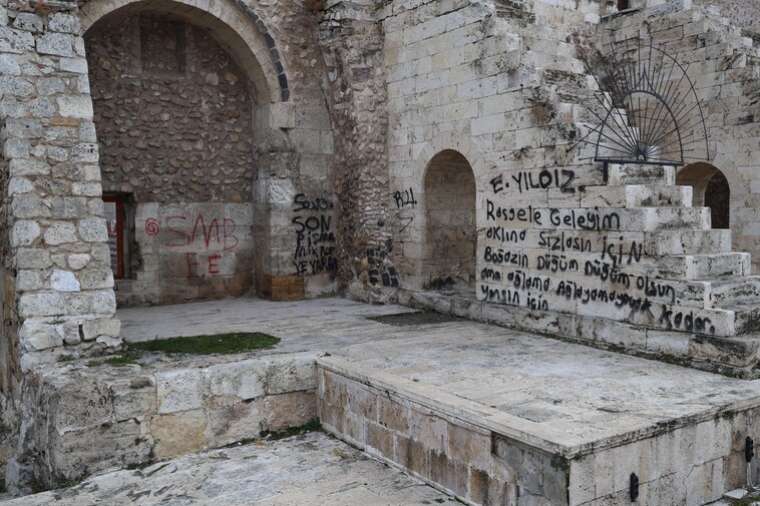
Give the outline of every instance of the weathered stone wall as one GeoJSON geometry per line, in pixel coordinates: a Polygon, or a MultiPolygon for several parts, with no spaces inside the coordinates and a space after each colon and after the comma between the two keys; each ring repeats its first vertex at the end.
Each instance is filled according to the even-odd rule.
{"type": "Polygon", "coordinates": [[[224,363],[206,359],[192,364],[156,368],[135,365],[114,369],[107,366],[96,367],[92,362],[60,365],[30,374],[24,379],[21,407],[21,435],[8,471],[8,485],[12,491],[26,493],[57,487],[109,468],[143,465],[155,461],[260,437],[261,433],[301,426],[316,417],[314,354],[297,354],[241,359],[224,363]]]}
{"type": "MultiPolygon", "coordinates": [[[[2,125],[3,156],[8,168],[7,196],[2,200],[10,207],[4,225],[10,238],[10,247],[5,249],[4,312],[11,315],[8,322],[12,328],[18,325],[22,367],[29,367],[44,357],[51,361],[56,355],[32,352],[57,349],[65,344],[94,349],[118,345],[119,322],[114,318],[115,302],[101,195],[101,182],[83,42],[77,17],[66,12],[35,12],[23,3],[14,5],[18,10],[8,11],[7,24],[2,25],[3,90],[2,125]]],[[[10,337],[9,370],[16,370],[15,344],[12,331],[10,337]]]]}
{"type": "Polygon", "coordinates": [[[694,4],[704,6],[720,13],[720,15],[730,20],[733,25],[740,27],[756,27],[760,22],[760,13],[754,6],[743,0],[694,0],[694,4]]]}
{"type": "MultiPolygon", "coordinates": [[[[585,82],[582,65],[575,58],[575,48],[568,36],[588,22],[599,21],[599,3],[583,3],[564,6],[541,2],[486,2],[452,1],[392,6],[382,11],[385,36],[384,61],[387,68],[388,104],[392,127],[389,133],[390,200],[392,204],[393,260],[400,270],[400,286],[418,290],[431,282],[423,264],[433,246],[425,242],[427,226],[426,191],[423,180],[426,168],[438,153],[449,150],[459,153],[472,168],[479,196],[488,186],[488,181],[503,171],[509,174],[573,161],[557,144],[568,144],[574,105],[569,98],[555,108],[558,92],[578,90],[577,80],[585,82]],[[394,197],[407,193],[418,195],[417,202],[405,202],[394,197]]],[[[478,205],[478,228],[483,228],[484,207],[481,201],[478,205]]],[[[589,180],[599,176],[589,169],[589,180]]]]}
{"type": "Polygon", "coordinates": [[[387,99],[383,56],[384,34],[377,18],[379,5],[371,0],[350,3],[328,2],[322,17],[320,40],[330,77],[329,92],[332,121],[336,131],[334,187],[338,198],[338,231],[337,258],[340,283],[354,296],[363,299],[383,299],[388,296],[384,289],[398,286],[398,277],[390,257],[394,246],[391,237],[388,192],[388,124],[387,99]]]}
{"type": "Polygon", "coordinates": [[[104,192],[132,193],[137,203],[230,202],[251,202],[255,168],[253,158],[254,142],[252,129],[253,105],[248,89],[248,80],[231,57],[212,37],[209,32],[175,17],[147,13],[143,14],[110,16],[101,20],[86,33],[85,40],[101,160],[104,192]]]}
{"type": "MultiPolygon", "coordinates": [[[[312,6],[290,3],[266,5],[236,4],[218,11],[215,5],[204,3],[182,7],[182,1],[130,5],[130,1],[87,1],[82,9],[87,29],[114,9],[127,5],[118,17],[138,20],[120,30],[108,30],[111,43],[93,44],[93,61],[106,61],[107,71],[93,70],[112,82],[116,65],[131,69],[122,80],[143,85],[142,93],[123,83],[117,85],[127,101],[143,93],[154,97],[156,85],[166,90],[158,103],[142,99],[140,107],[109,105],[104,112],[115,125],[123,114],[142,117],[139,123],[153,141],[146,141],[149,162],[138,169],[139,176],[129,168],[137,162],[122,163],[124,148],[107,139],[114,136],[129,142],[130,135],[115,128],[105,131],[104,153],[114,152],[113,165],[105,158],[108,171],[114,169],[112,189],[119,192],[131,192],[137,204],[132,239],[144,238],[143,228],[150,219],[150,234],[159,229],[158,238],[135,246],[139,257],[131,279],[119,283],[119,301],[142,302],[169,302],[216,295],[238,295],[255,283],[257,292],[268,297],[290,299],[333,292],[337,263],[333,183],[330,176],[333,147],[332,125],[326,109],[323,89],[325,72],[316,37],[318,20],[312,6]],[[182,253],[195,253],[198,258],[173,259],[154,250],[158,242],[177,242],[162,238],[164,231],[176,238],[160,215],[169,217],[177,207],[162,209],[168,204],[187,204],[178,216],[195,219],[202,213],[207,229],[216,217],[224,235],[239,241],[234,252],[228,248],[221,259],[204,244],[192,252],[187,244],[182,253]],[[185,58],[180,62],[175,49],[162,49],[163,56],[151,56],[149,76],[144,75],[140,45],[147,42],[139,36],[139,19],[149,20],[157,15],[184,23],[185,58]],[[244,219],[221,215],[215,210],[200,211],[199,205],[208,201],[229,205],[252,201],[252,215],[244,219]],[[129,40],[120,42],[124,56],[116,62],[108,61],[108,51],[120,34],[129,40]],[[192,91],[178,88],[182,81],[173,76],[181,62],[185,67],[185,79],[195,83],[192,91]],[[303,202],[327,202],[318,209],[304,208],[303,202]],[[181,263],[157,281],[162,268],[181,263]],[[152,111],[159,115],[158,125],[151,123],[152,111]],[[206,126],[198,132],[196,119],[201,119],[206,126]],[[225,267],[216,275],[216,262],[225,267]],[[247,274],[243,263],[250,262],[247,274]]],[[[162,25],[171,44],[158,43],[161,48],[177,45],[176,25],[162,25]]],[[[105,88],[102,102],[108,102],[109,91],[105,88]]]]}
{"type": "Polygon", "coordinates": [[[252,188],[256,171],[254,157],[253,106],[247,77],[209,32],[171,15],[149,13],[108,16],[97,23],[85,37],[92,89],[105,193],[128,195],[130,223],[125,246],[129,257],[124,279],[117,279],[118,304],[175,303],[198,299],[241,295],[251,290],[253,277],[252,188]]]}
{"type": "MultiPolygon", "coordinates": [[[[730,186],[730,227],[732,231],[734,250],[752,252],[752,269],[755,274],[760,268],[760,231],[757,226],[760,221],[760,189],[757,160],[759,154],[756,144],[759,124],[756,99],[758,92],[756,77],[760,71],[760,39],[751,32],[743,29],[706,9],[697,6],[691,9],[647,19],[647,12],[613,20],[605,27],[611,29],[619,42],[640,36],[647,40],[651,38],[689,68],[689,72],[699,97],[703,102],[711,155],[710,165],[724,174],[730,186]]],[[[688,166],[682,170],[687,172],[693,169],[688,166]]]]}
{"type": "MultiPolygon", "coordinates": [[[[692,208],[690,188],[676,187],[673,168],[603,166],[591,162],[594,155],[584,144],[574,145],[595,121],[586,109],[596,85],[578,55],[589,39],[601,41],[610,28],[623,23],[634,35],[652,33],[682,51],[686,63],[733,53],[730,47],[743,47],[733,30],[700,37],[701,27],[683,25],[702,22],[695,11],[682,11],[689,1],[650,2],[647,10],[635,10],[606,18],[604,27],[594,34],[599,18],[599,3],[524,2],[520,6],[459,1],[391,5],[380,14],[385,34],[384,55],[388,81],[390,201],[395,207],[392,263],[398,267],[400,287],[415,292],[431,286],[425,260],[436,247],[425,242],[427,223],[425,169],[438,153],[452,149],[466,158],[474,172],[477,191],[477,287],[474,294],[487,305],[458,307],[459,299],[440,308],[465,315],[472,308],[477,319],[492,317],[479,312],[490,305],[507,307],[500,322],[591,342],[612,344],[641,353],[667,353],[691,362],[707,359],[741,369],[758,360],[757,350],[747,345],[738,355],[728,351],[733,342],[717,340],[708,346],[677,337],[677,331],[722,338],[754,330],[754,314],[730,305],[751,303],[758,298],[753,279],[743,279],[750,271],[750,255],[731,252],[729,233],[710,229],[709,209],[692,208]],[[418,196],[417,203],[395,197],[409,193],[418,196]],[[558,315],[574,315],[566,321],[558,315]]],[[[719,91],[737,102],[741,86],[720,84],[719,91]]],[[[702,80],[720,78],[706,66],[692,69],[702,80]]],[[[744,138],[740,134],[712,151],[719,153],[744,138]]],[[[720,80],[733,76],[730,61],[720,80]]],[[[438,299],[422,305],[438,307],[438,299]]],[[[628,38],[618,31],[615,41],[628,38]]]]}

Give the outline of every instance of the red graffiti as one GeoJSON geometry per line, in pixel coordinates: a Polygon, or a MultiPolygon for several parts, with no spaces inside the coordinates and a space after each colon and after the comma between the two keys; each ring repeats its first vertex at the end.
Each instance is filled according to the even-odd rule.
{"type": "Polygon", "coordinates": [[[218,261],[222,258],[220,254],[213,254],[208,257],[208,274],[215,275],[220,273],[219,268],[218,261]]]}
{"type": "Polygon", "coordinates": [[[160,228],[159,221],[155,218],[148,218],[145,222],[145,227],[144,227],[146,235],[151,237],[159,235],[160,228]]]}
{"type": "MultiPolygon", "coordinates": [[[[188,222],[188,217],[180,215],[166,217],[165,224],[174,238],[166,246],[172,248],[180,248],[195,244],[199,238],[204,246],[207,250],[214,246],[221,246],[223,251],[230,251],[235,249],[240,242],[236,234],[236,225],[233,219],[227,218],[214,218],[208,221],[200,212],[195,218],[192,228],[189,232],[185,226],[188,222]]],[[[148,225],[146,220],[146,230],[148,225]]]]}

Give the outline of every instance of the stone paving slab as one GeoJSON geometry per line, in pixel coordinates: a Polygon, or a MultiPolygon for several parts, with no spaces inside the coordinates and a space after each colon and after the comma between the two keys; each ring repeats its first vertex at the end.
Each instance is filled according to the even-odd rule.
{"type": "Polygon", "coordinates": [[[156,464],[140,470],[121,470],[93,477],[74,487],[0,502],[5,506],[32,506],[149,505],[225,505],[298,506],[302,505],[367,506],[454,504],[458,502],[415,479],[370,458],[353,448],[321,432],[313,432],[291,438],[211,451],[156,464]]]}
{"type": "Polygon", "coordinates": [[[636,433],[636,437],[646,437],[647,430],[656,431],[665,424],[673,427],[680,422],[687,424],[712,417],[721,412],[760,405],[760,380],[740,380],[670,364],[596,349],[530,334],[462,320],[423,329],[407,328],[405,337],[348,346],[332,357],[321,359],[326,365],[341,368],[345,366],[373,380],[386,381],[403,389],[418,390],[423,397],[426,392],[464,408],[489,414],[493,419],[557,446],[576,449],[605,442],[616,443],[626,434],[636,433]]]}
{"type": "MultiPolygon", "coordinates": [[[[257,351],[255,355],[308,352],[349,358],[353,370],[382,372],[387,377],[448,393],[453,397],[501,412],[529,430],[565,445],[582,445],[680,419],[711,416],[727,409],[760,404],[760,380],[739,380],[675,365],[592,348],[510,329],[464,320],[449,322],[399,326],[381,323],[368,318],[410,312],[410,308],[394,305],[369,305],[336,297],[296,302],[273,302],[256,299],[237,299],[159,307],[120,310],[125,340],[132,341],[186,335],[240,331],[266,331],[283,339],[273,350],[257,351]]],[[[177,358],[162,356],[161,361],[181,360],[185,367],[201,361],[229,361],[232,357],[177,358]]]]}

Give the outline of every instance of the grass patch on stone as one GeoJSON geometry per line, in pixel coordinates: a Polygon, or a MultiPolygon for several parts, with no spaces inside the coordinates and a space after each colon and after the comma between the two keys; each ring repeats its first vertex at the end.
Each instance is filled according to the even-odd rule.
{"type": "Polygon", "coordinates": [[[125,354],[112,356],[104,359],[98,360],[92,360],[87,362],[87,366],[92,367],[101,365],[124,366],[137,363],[137,357],[135,354],[127,353],[125,354]]]}
{"type": "Polygon", "coordinates": [[[211,354],[234,354],[272,348],[280,342],[280,338],[263,333],[255,332],[253,333],[231,333],[212,335],[204,335],[185,337],[180,337],[133,343],[129,345],[130,351],[194,354],[206,355],[211,354]]]}
{"type": "Polygon", "coordinates": [[[145,353],[154,352],[173,354],[193,354],[197,355],[234,354],[273,348],[280,342],[280,338],[259,332],[252,333],[231,333],[170,338],[129,344],[128,349],[118,354],[106,358],[90,360],[86,365],[92,367],[103,365],[109,365],[119,367],[138,363],[138,359],[145,353]]]}

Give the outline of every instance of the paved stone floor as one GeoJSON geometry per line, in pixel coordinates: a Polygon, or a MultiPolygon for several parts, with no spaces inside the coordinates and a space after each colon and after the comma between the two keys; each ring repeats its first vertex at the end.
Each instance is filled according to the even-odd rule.
{"type": "Polygon", "coordinates": [[[320,432],[314,432],[291,438],[211,451],[156,464],[140,470],[125,470],[99,475],[69,489],[48,492],[1,502],[5,506],[79,506],[102,505],[114,506],[138,504],[143,506],[160,504],[166,506],[193,505],[217,505],[304,506],[308,505],[365,506],[460,504],[454,500],[417,480],[367,457],[357,450],[320,432]]]}
{"type": "Polygon", "coordinates": [[[760,380],[744,381],[669,364],[596,349],[527,333],[464,320],[447,321],[403,319],[382,323],[368,318],[410,312],[408,308],[390,305],[369,305],[338,298],[327,298],[298,302],[271,302],[254,299],[239,299],[171,306],[120,310],[127,340],[245,330],[269,332],[283,339],[275,349],[262,353],[323,352],[346,357],[358,369],[378,371],[496,409],[513,416],[537,436],[566,445],[581,444],[652,426],[660,422],[712,413],[733,405],[760,402],[760,380]]]}
{"type": "Polygon", "coordinates": [[[366,318],[412,311],[408,308],[390,305],[370,305],[339,298],[328,298],[291,302],[275,302],[252,298],[239,298],[174,305],[118,309],[118,315],[122,322],[122,336],[129,342],[163,338],[244,331],[257,331],[268,332],[284,339],[277,349],[276,353],[313,351],[328,348],[339,348],[347,344],[376,339],[379,332],[390,330],[388,326],[374,323],[366,318]],[[367,330],[370,334],[365,336],[355,331],[359,329],[367,330]]]}

